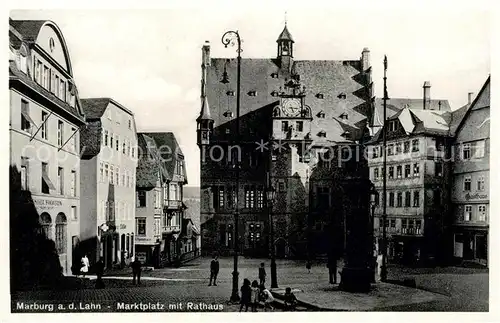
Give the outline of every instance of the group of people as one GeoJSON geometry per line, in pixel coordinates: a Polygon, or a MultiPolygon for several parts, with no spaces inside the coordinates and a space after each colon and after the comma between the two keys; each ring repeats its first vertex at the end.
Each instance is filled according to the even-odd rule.
{"type": "MultiPolygon", "coordinates": [[[[257,308],[260,303],[263,302],[265,311],[269,310],[273,311],[274,310],[273,306],[274,298],[271,292],[265,287],[266,275],[265,264],[261,262],[258,273],[259,283],[256,279],[252,282],[247,278],[244,279],[240,290],[241,294],[240,301],[240,313],[244,308],[247,313],[249,306],[253,312],[257,312],[257,308]]],[[[209,286],[217,286],[216,280],[219,270],[219,264],[218,257],[214,255],[210,265],[210,275],[209,286]]],[[[297,302],[296,296],[292,293],[291,288],[287,287],[285,292],[284,299],[285,310],[294,310],[297,302]]]]}
{"type": "MultiPolygon", "coordinates": [[[[104,273],[104,262],[102,258],[101,258],[93,265],[93,269],[97,277],[96,282],[96,289],[103,289],[105,286],[102,278],[104,273]]],[[[133,280],[133,284],[141,284],[140,280],[141,276],[142,268],[142,263],[136,258],[130,265],[132,269],[133,280]]],[[[80,274],[84,279],[90,268],[90,261],[85,253],[81,260],[81,265],[78,272],[75,274],[77,278],[80,274]]]]}

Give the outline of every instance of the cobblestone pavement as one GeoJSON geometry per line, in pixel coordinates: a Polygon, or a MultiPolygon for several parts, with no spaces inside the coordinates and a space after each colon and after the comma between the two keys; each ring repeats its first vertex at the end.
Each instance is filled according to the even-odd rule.
{"type": "MultiPolygon", "coordinates": [[[[136,312],[143,310],[172,311],[238,311],[238,305],[229,305],[227,301],[231,295],[233,265],[232,258],[221,258],[217,286],[208,287],[210,258],[199,258],[179,268],[165,268],[143,273],[144,279],[141,286],[133,286],[129,269],[106,274],[121,277],[121,280],[105,278],[106,289],[98,290],[93,288],[94,281],[85,282],[85,287],[79,290],[22,292],[12,295],[12,307],[14,311],[30,311],[17,308],[22,302],[29,305],[46,303],[55,305],[62,304],[61,311],[117,311],[127,311],[127,308],[117,308],[119,303],[130,304],[146,304],[140,309],[133,307],[129,310],[136,312]],[[75,304],[74,310],[69,308],[69,304],[75,304]],[[91,308],[99,303],[102,308],[91,308]],[[80,301],[84,305],[80,310],[80,301]],[[149,276],[153,280],[146,280],[149,276]],[[158,302],[165,307],[158,306],[158,302]]],[[[412,274],[411,270],[402,271],[396,268],[389,268],[389,277],[403,277],[420,276],[421,285],[433,284],[435,289],[443,288],[454,295],[451,304],[440,302],[417,307],[392,308],[395,310],[449,310],[467,301],[469,310],[478,310],[482,310],[488,301],[488,273],[455,274],[451,273],[423,273],[412,274]],[[467,297],[472,294],[476,296],[478,300],[467,297]],[[479,281],[479,287],[473,288],[479,281]],[[465,295],[464,290],[469,291],[465,295]]],[[[314,264],[310,274],[305,267],[305,263],[288,260],[277,260],[278,283],[280,287],[299,285],[328,283],[328,270],[323,263],[314,264]]],[[[239,257],[239,283],[245,278],[257,279],[259,263],[265,261],[268,278],[270,277],[269,260],[247,259],[239,257]]],[[[271,284],[267,280],[266,285],[271,284]]]]}

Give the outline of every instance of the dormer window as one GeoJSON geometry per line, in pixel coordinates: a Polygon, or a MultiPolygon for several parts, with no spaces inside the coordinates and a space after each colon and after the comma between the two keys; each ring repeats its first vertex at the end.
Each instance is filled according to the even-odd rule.
{"type": "Polygon", "coordinates": [[[228,90],[226,93],[227,96],[234,96],[234,91],[232,90],[228,90]]]}
{"type": "Polygon", "coordinates": [[[257,94],[257,92],[253,90],[251,92],[250,90],[247,94],[250,96],[251,96],[255,97],[257,94]]]}
{"type": "Polygon", "coordinates": [[[272,76],[270,77],[274,79],[278,78],[278,73],[273,73],[269,76],[272,76]]]}
{"type": "Polygon", "coordinates": [[[224,117],[231,118],[233,117],[233,115],[232,111],[228,110],[223,113],[224,117]]]}
{"type": "Polygon", "coordinates": [[[318,134],[318,137],[326,137],[326,132],[322,130],[322,132],[321,130],[318,134]]]}
{"type": "Polygon", "coordinates": [[[275,97],[278,96],[278,92],[274,90],[274,91],[271,92],[271,96],[275,97]]]}
{"type": "Polygon", "coordinates": [[[320,111],[317,115],[318,118],[325,118],[325,113],[322,111],[320,111]]]}
{"type": "Polygon", "coordinates": [[[320,99],[324,99],[324,97],[323,93],[317,93],[316,96],[316,98],[320,99]]]}
{"type": "Polygon", "coordinates": [[[352,138],[352,136],[350,132],[349,131],[345,131],[342,135],[345,139],[351,140],[352,138]]]}
{"type": "Polygon", "coordinates": [[[343,113],[340,115],[340,119],[344,120],[348,120],[348,116],[347,113],[343,113]]]}
{"type": "Polygon", "coordinates": [[[340,99],[346,99],[346,95],[343,91],[342,93],[340,93],[337,97],[340,99]]]}
{"type": "Polygon", "coordinates": [[[392,132],[397,130],[397,126],[398,124],[396,120],[393,120],[389,121],[389,131],[392,132]]]}
{"type": "Polygon", "coordinates": [[[230,134],[230,129],[228,128],[226,128],[225,131],[226,134],[230,134]]]}

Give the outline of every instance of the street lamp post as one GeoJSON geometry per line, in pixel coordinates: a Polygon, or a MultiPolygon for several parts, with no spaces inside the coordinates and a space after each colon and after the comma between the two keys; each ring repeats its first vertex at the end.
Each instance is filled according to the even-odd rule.
{"type": "MultiPolygon", "coordinates": [[[[239,236],[238,232],[239,212],[239,185],[240,157],[238,154],[235,167],[236,169],[236,202],[234,216],[234,263],[232,287],[232,291],[230,301],[234,302],[238,302],[240,299],[238,291],[238,266],[239,236]]],[[[238,148],[239,147],[240,127],[240,92],[241,70],[241,39],[238,31],[228,31],[223,34],[221,40],[226,49],[229,44],[234,45],[236,40],[237,48],[237,80],[236,103],[236,129],[235,142],[238,148]]]]}
{"type": "Polygon", "coordinates": [[[388,98],[387,87],[386,81],[387,83],[387,55],[384,58],[384,79],[383,77],[384,85],[383,110],[383,126],[382,130],[383,140],[383,214],[382,233],[383,237],[382,250],[381,280],[384,283],[387,279],[387,231],[386,227],[387,217],[387,190],[386,186],[387,178],[387,126],[386,122],[387,118],[386,114],[387,112],[387,102],[388,98]]]}
{"type": "Polygon", "coordinates": [[[278,288],[277,279],[276,265],[275,254],[275,247],[273,223],[272,212],[273,202],[275,198],[275,190],[271,183],[269,177],[268,181],[268,185],[266,193],[267,195],[268,208],[269,220],[270,238],[271,258],[271,288],[278,288]]]}

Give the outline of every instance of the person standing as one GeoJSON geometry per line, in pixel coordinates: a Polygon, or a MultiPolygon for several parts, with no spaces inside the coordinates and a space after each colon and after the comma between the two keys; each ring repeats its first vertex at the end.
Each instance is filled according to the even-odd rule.
{"type": "Polygon", "coordinates": [[[328,266],[327,264],[329,271],[329,283],[332,284],[337,284],[337,258],[335,254],[333,252],[328,258],[328,266]]]}
{"type": "Polygon", "coordinates": [[[257,312],[257,308],[259,301],[259,291],[260,293],[259,286],[257,280],[254,280],[251,285],[251,304],[252,312],[257,312]]]}
{"type": "Polygon", "coordinates": [[[135,259],[132,264],[133,279],[133,283],[135,286],[136,282],[136,277],[137,279],[137,284],[139,285],[141,284],[140,280],[142,268],[142,264],[138,259],[136,256],[135,259]]]}
{"type": "Polygon", "coordinates": [[[88,273],[90,265],[89,263],[89,259],[88,259],[86,254],[84,254],[84,255],[81,259],[81,265],[80,272],[82,275],[84,279],[86,277],[84,276],[88,273]]]}
{"type": "Polygon", "coordinates": [[[251,302],[252,290],[250,283],[250,282],[246,277],[243,282],[243,284],[240,290],[241,290],[240,309],[240,313],[245,305],[245,311],[246,313],[251,302]]]}
{"type": "Polygon", "coordinates": [[[96,285],[96,289],[102,289],[105,287],[104,283],[102,279],[104,272],[104,263],[101,257],[98,262],[95,265],[95,271],[97,276],[96,285]]]}
{"type": "Polygon", "coordinates": [[[264,285],[265,283],[266,277],[265,264],[261,262],[259,270],[259,275],[260,285],[264,285]]]}
{"type": "Polygon", "coordinates": [[[216,281],[219,270],[219,263],[217,255],[214,255],[210,265],[210,278],[209,285],[207,286],[212,286],[212,279],[213,281],[213,285],[216,286],[217,286],[216,281]]]}

